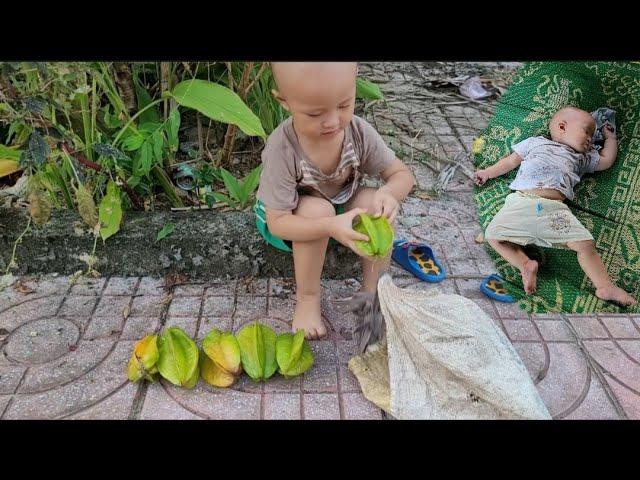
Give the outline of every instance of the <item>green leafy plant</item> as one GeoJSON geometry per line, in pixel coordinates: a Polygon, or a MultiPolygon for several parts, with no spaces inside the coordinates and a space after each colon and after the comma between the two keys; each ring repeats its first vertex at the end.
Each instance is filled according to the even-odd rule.
{"type": "Polygon", "coordinates": [[[207,196],[208,203],[212,204],[211,197],[218,202],[222,202],[234,208],[243,209],[249,205],[252,195],[258,186],[262,169],[262,165],[260,165],[253,170],[241,181],[237,180],[230,172],[223,168],[220,169],[220,174],[229,195],[215,192],[207,196]]]}
{"type": "Polygon", "coordinates": [[[374,218],[367,214],[360,214],[359,219],[361,220],[354,226],[354,230],[368,236],[369,242],[355,241],[357,247],[368,256],[379,258],[383,258],[387,256],[392,247],[393,243],[394,233],[392,228],[386,217],[382,216],[377,218],[374,218]]]}
{"type": "Polygon", "coordinates": [[[168,223],[158,232],[157,236],[156,241],[157,242],[163,239],[172,233],[174,232],[175,226],[173,223],[168,223]]]}
{"type": "Polygon", "coordinates": [[[356,97],[368,100],[376,100],[385,99],[379,87],[375,84],[369,81],[365,80],[361,78],[356,78],[356,97]]]}
{"type": "Polygon", "coordinates": [[[111,180],[108,184],[107,189],[107,193],[103,198],[99,206],[100,235],[104,241],[119,231],[122,216],[121,195],[118,187],[115,182],[111,180]]]}

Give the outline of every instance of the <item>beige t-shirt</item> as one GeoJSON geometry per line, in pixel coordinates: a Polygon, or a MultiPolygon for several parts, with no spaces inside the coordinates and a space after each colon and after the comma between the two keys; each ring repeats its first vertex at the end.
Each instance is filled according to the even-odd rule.
{"type": "Polygon", "coordinates": [[[291,116],[272,132],[262,153],[263,169],[257,194],[257,198],[263,202],[267,208],[278,210],[293,210],[297,207],[299,195],[313,190],[334,204],[344,204],[351,198],[357,189],[364,175],[375,176],[389,167],[394,161],[396,156],[373,127],[365,120],[355,115],[346,130],[341,153],[341,158],[335,171],[327,175],[312,164],[303,151],[294,129],[291,116]]]}

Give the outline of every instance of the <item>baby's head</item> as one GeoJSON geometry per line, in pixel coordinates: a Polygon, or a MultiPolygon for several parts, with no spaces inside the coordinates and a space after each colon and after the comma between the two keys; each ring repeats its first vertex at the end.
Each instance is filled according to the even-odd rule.
{"type": "Polygon", "coordinates": [[[591,146],[592,139],[595,132],[596,123],[593,117],[587,112],[578,108],[569,106],[561,109],[552,117],[549,126],[550,134],[553,141],[567,145],[571,147],[576,151],[582,153],[586,152],[591,146]]]}
{"type": "Polygon", "coordinates": [[[278,102],[291,114],[298,134],[317,141],[327,140],[334,137],[347,127],[351,120],[354,112],[356,87],[357,64],[344,62],[271,62],[276,88],[273,93],[278,102]]]}

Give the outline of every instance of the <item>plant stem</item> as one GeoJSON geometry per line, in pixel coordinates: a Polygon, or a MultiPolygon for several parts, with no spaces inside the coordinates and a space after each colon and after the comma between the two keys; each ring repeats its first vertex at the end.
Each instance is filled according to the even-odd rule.
{"type": "Polygon", "coordinates": [[[17,247],[22,241],[23,236],[26,234],[30,227],[32,218],[29,216],[27,225],[25,229],[16,240],[14,243],[13,247],[11,260],[9,262],[5,271],[5,275],[8,274],[13,265],[15,265],[16,251],[17,247]]]}
{"type": "Polygon", "coordinates": [[[137,112],[122,128],[113,141],[112,144],[114,148],[120,138],[124,133],[131,125],[135,119],[139,117],[145,111],[159,103],[165,100],[161,98],[152,102],[142,109],[137,112]]]}
{"type": "Polygon", "coordinates": [[[154,165],[151,171],[154,176],[169,198],[171,202],[174,207],[183,207],[184,205],[182,201],[175,191],[174,187],[167,175],[166,172],[157,165],[154,165]]]}

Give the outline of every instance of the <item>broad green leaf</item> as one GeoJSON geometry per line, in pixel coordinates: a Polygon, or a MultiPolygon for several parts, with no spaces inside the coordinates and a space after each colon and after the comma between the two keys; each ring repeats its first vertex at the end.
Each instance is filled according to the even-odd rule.
{"type": "Polygon", "coordinates": [[[275,356],[276,336],[275,332],[267,326],[255,322],[242,328],[236,336],[240,347],[240,351],[242,366],[244,370],[252,379],[256,381],[270,378],[274,374],[277,369],[277,364],[275,356]]]}
{"type": "Polygon", "coordinates": [[[142,133],[146,137],[161,129],[163,125],[159,122],[148,122],[146,123],[141,123],[138,129],[138,131],[142,133]]]}
{"type": "Polygon", "coordinates": [[[163,152],[162,152],[164,145],[164,137],[161,131],[157,129],[152,135],[154,157],[157,163],[162,163],[163,159],[163,152]]]}
{"type": "Polygon", "coordinates": [[[145,141],[142,146],[138,152],[138,156],[139,155],[137,164],[134,170],[134,174],[148,177],[150,172],[153,165],[154,154],[153,151],[153,146],[149,141],[145,141]]]}
{"type": "Polygon", "coordinates": [[[200,371],[202,378],[211,385],[224,388],[231,386],[235,381],[236,377],[232,374],[220,367],[206,355],[203,355],[200,371]]]}
{"type": "Polygon", "coordinates": [[[309,345],[305,340],[304,335],[304,331],[300,330],[295,335],[291,333],[285,333],[278,336],[276,343],[276,357],[279,368],[279,372],[286,377],[291,377],[299,375],[308,370],[313,364],[314,360],[312,352],[309,345]]]}
{"type": "Polygon", "coordinates": [[[122,149],[126,151],[131,151],[138,150],[142,145],[144,141],[144,136],[140,134],[133,134],[126,137],[122,142],[122,149]]]}
{"type": "Polygon", "coordinates": [[[177,108],[170,113],[166,126],[168,142],[170,148],[172,152],[177,152],[179,145],[179,139],[178,134],[181,121],[179,112],[177,108]]]}
{"type": "Polygon", "coordinates": [[[355,231],[365,234],[369,237],[369,242],[356,241],[356,246],[368,256],[379,258],[384,258],[388,254],[392,247],[394,234],[393,230],[386,217],[382,216],[378,218],[374,218],[366,214],[361,214],[359,223],[354,228],[355,231]]]}
{"type": "MultiPolygon", "coordinates": [[[[145,88],[137,82],[135,84],[136,95],[138,106],[138,111],[140,111],[144,108],[148,106],[152,101],[151,97],[145,88]]],[[[155,122],[160,123],[160,118],[157,106],[154,106],[144,111],[140,116],[140,123],[155,122]]]]}
{"type": "Polygon", "coordinates": [[[235,208],[236,204],[236,202],[229,197],[223,194],[217,192],[213,192],[210,197],[212,196],[216,202],[221,202],[226,204],[234,208],[235,208]]]}
{"type": "Polygon", "coordinates": [[[258,117],[248,107],[236,93],[221,85],[200,79],[193,79],[184,81],[175,86],[171,93],[180,105],[195,109],[213,120],[237,125],[246,135],[267,137],[258,117]]]}
{"type": "Polygon", "coordinates": [[[230,195],[230,197],[237,201],[240,200],[241,192],[241,187],[237,180],[230,172],[223,168],[221,168],[220,173],[222,177],[224,183],[230,195]]]}
{"type": "Polygon", "coordinates": [[[174,231],[175,227],[176,226],[172,223],[168,223],[158,232],[156,240],[156,243],[169,235],[174,231]]]}
{"type": "Polygon", "coordinates": [[[103,198],[99,206],[99,218],[101,225],[100,234],[103,240],[104,241],[119,230],[122,217],[122,213],[120,191],[118,187],[114,181],[110,180],[107,187],[107,193],[103,198]]]}
{"type": "Polygon", "coordinates": [[[361,78],[356,78],[356,97],[371,100],[382,99],[384,98],[380,89],[377,85],[361,78]]]}
{"type": "Polygon", "coordinates": [[[202,348],[205,353],[216,365],[232,375],[239,375],[241,372],[241,364],[240,351],[237,339],[232,334],[227,332],[223,333],[216,329],[214,329],[203,339],[202,348]]]}
{"type": "Polygon", "coordinates": [[[258,185],[260,180],[260,175],[262,171],[262,165],[259,165],[246,176],[243,183],[241,190],[242,191],[241,200],[240,200],[243,206],[246,205],[247,201],[258,185]]]}
{"type": "Polygon", "coordinates": [[[173,327],[165,330],[162,335],[162,340],[159,347],[159,357],[157,365],[160,375],[175,385],[191,388],[196,384],[199,373],[198,366],[199,351],[194,341],[181,329],[177,327],[173,327]]]}

